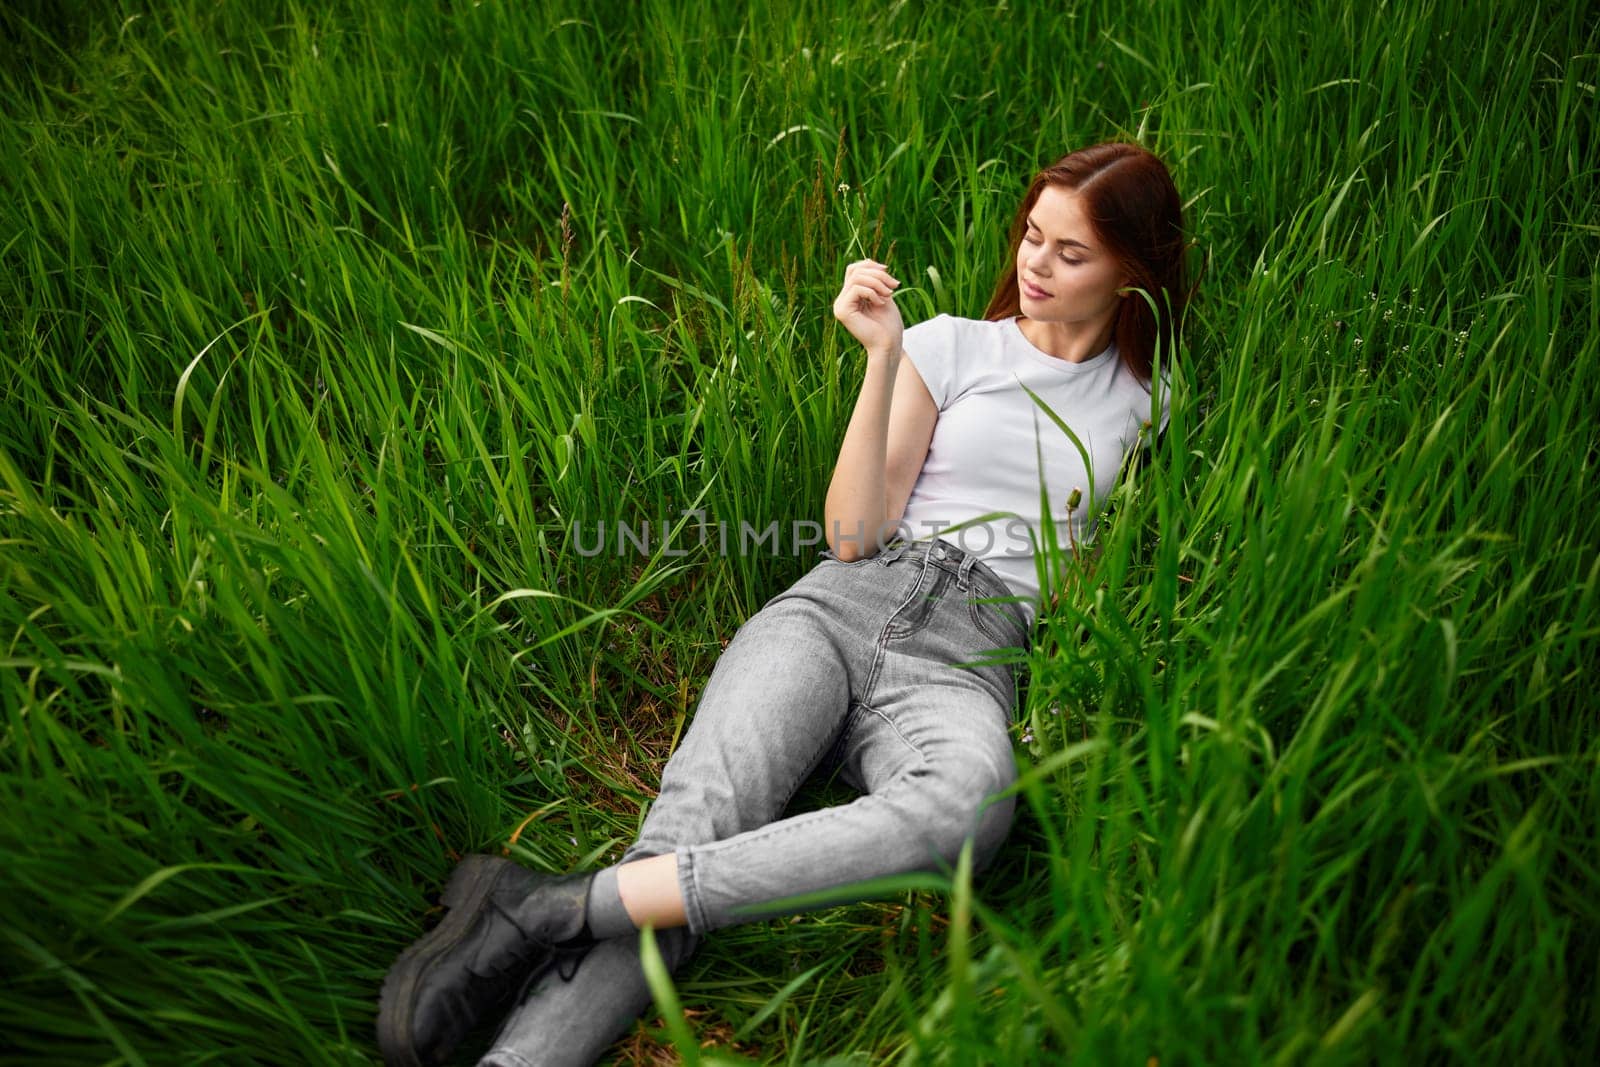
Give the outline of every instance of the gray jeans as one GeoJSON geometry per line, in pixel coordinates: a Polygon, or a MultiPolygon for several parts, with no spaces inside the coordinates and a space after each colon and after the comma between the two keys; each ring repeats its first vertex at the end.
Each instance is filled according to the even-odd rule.
{"type": "MultiPolygon", "coordinates": [[[[986,662],[998,648],[1026,648],[1030,635],[1008,588],[987,566],[947,541],[896,543],[874,556],[847,563],[828,553],[792,587],[772,598],[739,628],[713,669],[689,727],[663,771],[660,791],[623,862],[676,851],[689,927],[657,931],[657,941],[668,969],[676,970],[712,929],[806,910],[767,903],[821,890],[840,890],[829,903],[843,903],[854,883],[908,871],[949,870],[970,837],[977,870],[991,863],[1009,828],[1015,799],[991,797],[1015,781],[1016,767],[1010,735],[1021,665],[986,662]],[[780,819],[802,782],[818,771],[839,776],[862,795],[849,802],[780,819]]],[[[480,1067],[589,1066],[652,1002],[639,965],[637,937],[607,940],[589,952],[570,981],[548,973],[509,1016],[480,1067]]]]}

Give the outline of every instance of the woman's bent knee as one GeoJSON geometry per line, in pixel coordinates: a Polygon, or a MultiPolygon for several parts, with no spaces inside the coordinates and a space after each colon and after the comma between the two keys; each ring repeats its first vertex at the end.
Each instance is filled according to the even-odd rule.
{"type": "Polygon", "coordinates": [[[943,864],[954,866],[967,842],[972,841],[974,868],[979,871],[993,862],[1009,832],[1015,809],[1015,796],[999,796],[1016,778],[1014,759],[1003,764],[990,767],[947,768],[944,774],[936,764],[925,769],[921,794],[923,818],[928,820],[925,831],[927,844],[943,864]]]}
{"type": "Polygon", "coordinates": [[[974,870],[979,871],[984,870],[993,863],[1006,839],[1014,816],[1015,798],[1012,794],[990,800],[983,805],[978,813],[977,826],[974,836],[974,870]]]}

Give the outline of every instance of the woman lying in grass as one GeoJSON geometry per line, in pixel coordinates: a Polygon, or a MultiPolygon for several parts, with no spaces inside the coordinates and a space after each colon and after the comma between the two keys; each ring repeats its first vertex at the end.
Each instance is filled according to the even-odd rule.
{"type": "Polygon", "coordinates": [[[1102,508],[1094,486],[1108,487],[1154,417],[1166,425],[1167,389],[1152,390],[1153,356],[1171,354],[1186,299],[1181,201],[1164,164],[1138,146],[1112,143],[1075,151],[1035,176],[1015,217],[1010,261],[981,321],[941,315],[905,330],[893,297],[899,282],[884,265],[867,259],[848,265],[833,314],[866,349],[866,372],[825,501],[829,548],[811,570],[743,623],[717,662],[636,841],[614,867],[551,877],[493,855],[468,856],[448,880],[444,920],[398,957],[382,988],[378,1028],[386,1063],[437,1064],[472,1030],[524,989],[479,1067],[592,1064],[652,1002],[640,961],[640,927],[653,925],[666,967],[676,970],[711,930],[809,909],[783,899],[834,889],[829,904],[849,899],[849,887],[900,872],[949,869],[970,840],[976,870],[991,863],[1012,821],[1016,767],[1010,735],[1022,660],[989,656],[996,648],[1026,649],[1049,577],[1039,554],[1042,480],[1062,541],[1086,541],[1102,508]],[[818,770],[839,775],[863,794],[851,802],[780,819],[800,784],[818,770]]]}

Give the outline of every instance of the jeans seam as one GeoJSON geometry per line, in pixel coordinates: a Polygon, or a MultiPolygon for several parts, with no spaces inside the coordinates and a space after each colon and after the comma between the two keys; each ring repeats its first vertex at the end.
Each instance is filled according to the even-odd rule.
{"type": "Polygon", "coordinates": [[[907,747],[921,759],[923,765],[927,766],[930,762],[926,753],[900,730],[898,725],[891,716],[879,709],[868,704],[862,704],[863,709],[867,712],[875,715],[884,722],[907,747]]]}
{"type": "Polygon", "coordinates": [[[877,641],[873,662],[863,683],[858,699],[861,703],[870,705],[873,690],[880,674],[890,638],[890,632],[897,618],[911,603],[922,587],[924,577],[927,569],[925,564],[918,572],[912,588],[897,607],[891,612],[880,631],[877,641]]]}
{"type": "MultiPolygon", "coordinates": [[[[819,821],[835,816],[850,804],[832,806],[801,814],[740,835],[748,838],[740,846],[768,842],[797,830],[809,830],[819,821]]],[[[907,772],[899,775],[879,790],[863,794],[855,803],[866,800],[885,802],[905,788],[912,788],[914,774],[907,772]]],[[[948,870],[951,865],[935,851],[930,851],[926,858],[933,870],[948,870]]],[[[697,847],[711,850],[732,840],[727,838],[724,842],[712,842],[697,847]]],[[[765,902],[742,900],[742,904],[758,906],[765,902]]],[[[988,801],[986,796],[977,810],[980,815],[988,801]]],[[[703,937],[709,930],[694,931],[692,926],[691,931],[703,937]]],[[[849,879],[834,883],[838,886],[849,884],[849,879]]],[[[976,830],[968,830],[967,836],[972,837],[976,830]]],[[[924,756],[923,767],[930,765],[924,756]]],[[[736,923],[750,920],[734,919],[736,923]]],[[[699,920],[704,923],[703,911],[699,920]]]]}
{"type": "MultiPolygon", "coordinates": [[[[981,559],[976,559],[968,571],[968,585],[978,596],[988,598],[1011,598],[1017,596],[1010,586],[981,559]]],[[[992,605],[1013,623],[1020,635],[1022,645],[1026,646],[1028,631],[1025,611],[1019,603],[1002,599],[992,605]]],[[[999,637],[1002,642],[1007,638],[999,637]]]]}
{"type": "Polygon", "coordinates": [[[936,595],[943,596],[941,586],[947,584],[939,575],[949,573],[944,568],[930,561],[926,561],[918,574],[916,585],[911,593],[889,618],[880,637],[880,644],[886,647],[890,640],[905,640],[914,637],[927,628],[929,621],[937,611],[937,604],[928,610],[928,616],[919,627],[904,633],[894,633],[895,627],[901,614],[918,599],[920,593],[922,599],[930,599],[936,595]],[[924,594],[923,590],[929,572],[935,572],[934,581],[924,594]]]}
{"type": "Polygon", "coordinates": [[[514,1067],[533,1067],[533,1064],[517,1052],[511,1049],[499,1046],[490,1049],[485,1058],[492,1056],[503,1061],[514,1061],[514,1067]]]}
{"type": "MultiPolygon", "coordinates": [[[[996,634],[984,620],[977,598],[969,597],[968,602],[969,616],[976,627],[980,632],[993,641],[1000,642],[1002,647],[1008,639],[1004,635],[996,634]]],[[[985,607],[995,605],[981,605],[985,607]]]]}
{"type": "MultiPolygon", "coordinates": [[[[845,804],[833,805],[805,812],[758,827],[735,836],[747,839],[740,846],[771,840],[797,830],[809,829],[810,824],[825,818],[834,817],[839,810],[849,807],[853,801],[845,804]]],[[[899,775],[884,787],[876,791],[864,793],[856,800],[882,799],[912,778],[911,772],[906,772],[899,775]]],[[[704,843],[693,848],[709,850],[728,843],[735,838],[728,838],[721,841],[704,843]]],[[[922,759],[925,768],[931,764],[920,750],[913,748],[922,759]]],[[[704,911],[699,911],[696,917],[704,927],[704,911]]],[[[690,932],[701,933],[692,927],[690,932]]]]}
{"type": "Polygon", "coordinates": [[[706,931],[706,919],[700,897],[700,890],[691,846],[681,845],[675,849],[678,862],[679,888],[684,900],[687,924],[691,933],[697,936],[703,936],[706,931]]]}
{"type": "MultiPolygon", "coordinates": [[[[875,715],[885,723],[911,752],[918,757],[923,768],[930,766],[931,762],[925,752],[902,732],[893,718],[884,712],[868,704],[857,702],[861,710],[875,715]]],[[[847,805],[832,805],[809,812],[803,812],[785,819],[779,819],[736,836],[747,834],[768,836],[765,831],[782,832],[794,828],[794,823],[809,815],[819,815],[847,805]]],[[[690,870],[692,879],[693,860],[685,860],[690,851],[688,846],[679,847],[680,874],[685,869],[690,870]]],[[[881,790],[861,794],[865,796],[880,796],[908,777],[909,773],[903,773],[881,790]]],[[[714,846],[723,842],[704,842],[700,847],[714,846]]],[[[698,894],[698,881],[694,886],[698,894]]],[[[703,911],[700,916],[703,924],[703,911]]]]}

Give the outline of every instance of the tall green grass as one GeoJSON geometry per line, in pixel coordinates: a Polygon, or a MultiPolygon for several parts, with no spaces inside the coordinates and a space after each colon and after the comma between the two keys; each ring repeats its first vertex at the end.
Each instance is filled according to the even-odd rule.
{"type": "Polygon", "coordinates": [[[688,1022],[649,1020],[614,1051],[619,1061],[683,1052],[782,1063],[1594,1062],[1600,1055],[1600,788],[1592,673],[1600,614],[1600,499],[1593,406],[1600,392],[1599,27],[1581,3],[892,5],[31,3],[0,14],[0,587],[0,1026],[13,1063],[373,1063],[376,989],[459,853],[503,849],[546,870],[614,860],[630,840],[723,640],[812,560],[792,554],[718,555],[696,524],[815,520],[862,371],[861,353],[827,311],[847,261],[868,255],[891,264],[906,318],[979,314],[1001,265],[1005,224],[1033,170],[1079,144],[1134,137],[1170,160],[1206,264],[1168,434],[1119,488],[1092,583],[1040,623],[1018,738],[1020,815],[997,866],[888,899],[719,932],[673,981],[688,1022]],[[572,523],[673,523],[685,555],[573,551],[572,523]]]}

